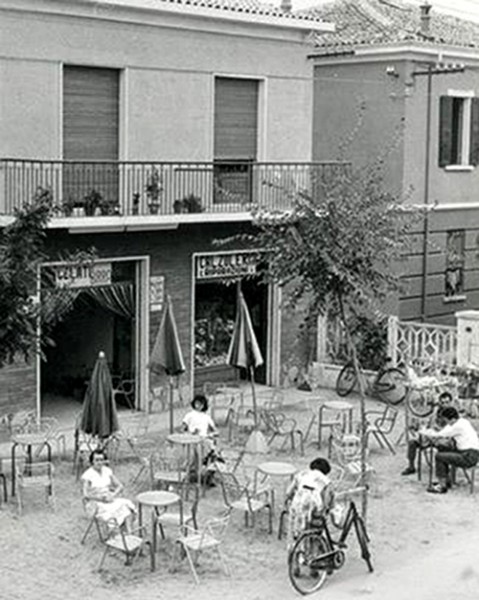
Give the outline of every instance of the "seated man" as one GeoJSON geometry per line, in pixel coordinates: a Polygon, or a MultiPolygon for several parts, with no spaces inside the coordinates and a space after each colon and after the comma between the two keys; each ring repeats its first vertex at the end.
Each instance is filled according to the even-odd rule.
{"type": "MultiPolygon", "coordinates": [[[[420,425],[417,421],[409,427],[409,434],[410,438],[408,442],[407,452],[408,466],[400,473],[403,475],[410,475],[416,473],[416,459],[418,452],[430,447],[432,444],[432,440],[419,434],[420,425]]],[[[431,421],[427,424],[435,430],[440,430],[446,424],[443,418],[442,414],[445,407],[440,405],[431,424],[431,421]]],[[[450,396],[449,392],[446,392],[440,396],[450,396]]],[[[447,445],[448,448],[451,444],[447,445]]]]}
{"type": "Polygon", "coordinates": [[[438,431],[430,429],[420,430],[421,434],[433,440],[442,438],[455,441],[455,449],[439,449],[436,454],[435,459],[435,468],[438,481],[434,483],[428,488],[428,492],[435,493],[445,493],[451,485],[450,474],[450,467],[469,468],[475,466],[479,459],[479,437],[469,420],[459,416],[458,412],[455,407],[447,406],[442,410],[442,417],[446,423],[444,427],[438,431]]]}

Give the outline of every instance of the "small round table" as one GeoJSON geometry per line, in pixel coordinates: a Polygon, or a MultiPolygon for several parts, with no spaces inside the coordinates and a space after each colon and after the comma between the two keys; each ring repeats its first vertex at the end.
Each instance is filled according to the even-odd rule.
{"type": "Polygon", "coordinates": [[[171,443],[180,445],[186,448],[188,465],[190,464],[191,458],[191,448],[195,446],[196,450],[198,475],[197,479],[198,491],[201,492],[201,479],[202,457],[202,445],[203,439],[201,436],[185,432],[183,433],[173,433],[167,436],[167,440],[171,443]]]}
{"type": "Polygon", "coordinates": [[[321,448],[322,438],[322,427],[331,427],[336,424],[339,420],[341,421],[342,429],[345,433],[347,429],[350,434],[352,432],[353,414],[353,405],[349,402],[341,400],[324,401],[319,407],[318,414],[318,448],[321,448]],[[325,420],[323,417],[323,411],[335,412],[338,418],[331,420],[325,420]]]}
{"type": "Polygon", "coordinates": [[[159,490],[161,491],[149,491],[143,492],[137,495],[136,500],[138,504],[139,520],[139,526],[142,527],[142,507],[144,506],[152,509],[152,529],[153,549],[156,553],[157,543],[157,518],[162,510],[166,511],[168,507],[178,503],[180,512],[180,523],[183,524],[183,510],[181,497],[177,493],[159,490]]]}

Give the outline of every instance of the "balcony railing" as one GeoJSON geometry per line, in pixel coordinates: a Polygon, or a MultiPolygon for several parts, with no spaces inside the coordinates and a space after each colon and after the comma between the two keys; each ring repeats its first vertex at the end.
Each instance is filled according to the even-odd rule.
{"type": "Polygon", "coordinates": [[[296,192],[314,192],[316,185],[323,186],[349,169],[349,163],[335,161],[316,163],[261,163],[246,161],[218,161],[207,163],[185,162],[91,162],[2,159],[0,163],[0,213],[10,215],[25,203],[31,200],[39,187],[51,190],[57,216],[138,215],[168,215],[199,212],[214,213],[246,212],[256,208],[280,210],[289,208],[296,192]]]}

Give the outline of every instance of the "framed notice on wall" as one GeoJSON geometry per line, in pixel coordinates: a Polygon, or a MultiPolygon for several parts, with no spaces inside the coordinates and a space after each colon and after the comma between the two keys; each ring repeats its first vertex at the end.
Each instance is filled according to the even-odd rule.
{"type": "Polygon", "coordinates": [[[150,276],[150,311],[161,311],[163,307],[164,301],[164,288],[165,280],[164,276],[150,276]]]}

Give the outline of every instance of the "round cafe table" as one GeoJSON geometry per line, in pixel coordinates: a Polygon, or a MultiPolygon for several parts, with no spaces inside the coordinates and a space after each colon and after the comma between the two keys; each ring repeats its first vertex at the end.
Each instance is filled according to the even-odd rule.
{"type": "Polygon", "coordinates": [[[160,491],[149,491],[143,492],[137,495],[136,500],[138,504],[139,521],[139,525],[141,528],[143,519],[142,512],[142,508],[146,507],[151,509],[152,527],[152,535],[153,549],[156,553],[157,545],[157,518],[162,512],[166,511],[168,507],[175,504],[179,504],[180,516],[180,523],[183,524],[183,508],[181,498],[179,494],[173,492],[158,490],[160,491]]]}
{"type": "MultiPolygon", "coordinates": [[[[282,478],[291,480],[297,471],[297,467],[291,463],[287,462],[273,461],[266,461],[257,465],[255,475],[255,489],[258,489],[258,474],[263,474],[265,480],[267,477],[278,478],[282,478]]],[[[283,483],[283,496],[286,486],[286,480],[283,483]]],[[[272,504],[274,505],[274,495],[272,495],[272,504]]],[[[274,510],[274,506],[271,508],[274,510]]]]}
{"type": "Polygon", "coordinates": [[[186,449],[187,461],[189,466],[191,459],[192,448],[196,449],[197,467],[197,471],[198,475],[197,480],[198,492],[201,492],[201,481],[202,457],[202,446],[203,438],[200,436],[195,434],[191,434],[187,432],[181,433],[173,433],[167,436],[167,440],[171,443],[180,445],[186,449]]]}

